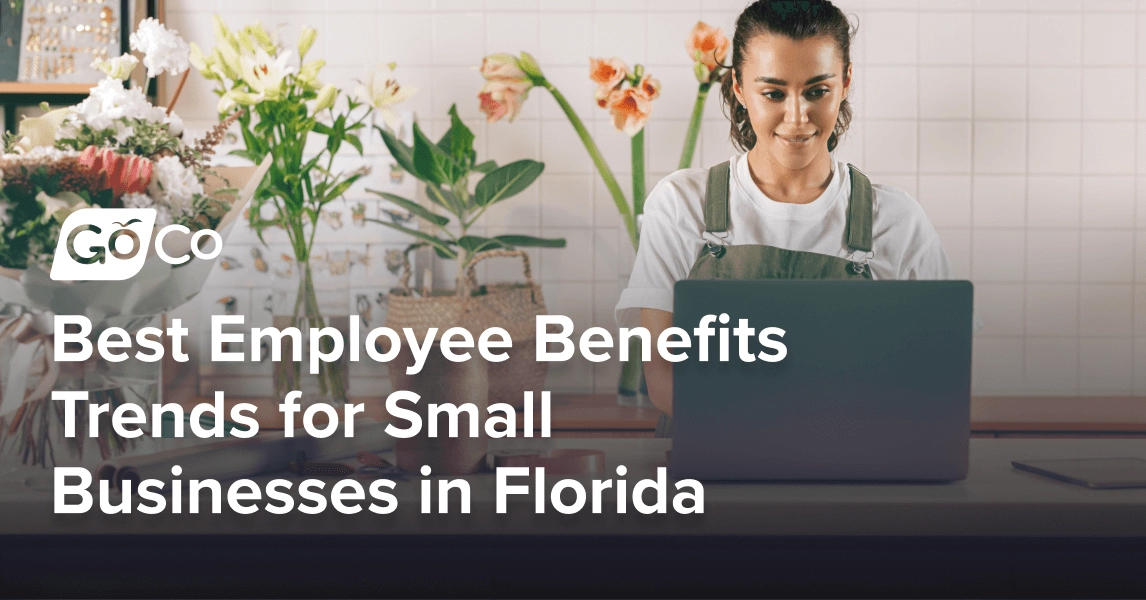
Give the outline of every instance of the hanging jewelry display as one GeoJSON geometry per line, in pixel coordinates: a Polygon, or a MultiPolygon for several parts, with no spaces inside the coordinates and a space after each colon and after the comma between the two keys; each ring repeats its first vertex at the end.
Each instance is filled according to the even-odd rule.
{"type": "Polygon", "coordinates": [[[118,56],[123,52],[120,34],[121,13],[117,0],[30,0],[24,7],[20,49],[22,58],[19,82],[89,83],[103,79],[103,74],[90,65],[93,61],[118,56]]]}

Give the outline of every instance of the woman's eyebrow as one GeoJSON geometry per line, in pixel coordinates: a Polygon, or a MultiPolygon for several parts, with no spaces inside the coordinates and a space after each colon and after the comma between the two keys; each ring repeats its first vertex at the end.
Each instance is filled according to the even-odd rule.
{"type": "MultiPolygon", "coordinates": [[[[779,79],[763,76],[755,78],[756,82],[782,86],[789,85],[786,81],[779,79]]],[[[811,78],[806,81],[804,85],[812,85],[819,82],[835,77],[835,74],[826,73],[811,78]]]]}

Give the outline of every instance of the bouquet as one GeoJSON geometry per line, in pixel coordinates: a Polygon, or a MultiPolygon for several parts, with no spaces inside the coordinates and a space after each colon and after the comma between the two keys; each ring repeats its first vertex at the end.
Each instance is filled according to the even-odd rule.
{"type": "MultiPolygon", "coordinates": [[[[139,63],[133,55],[126,55],[93,64],[108,76],[91,89],[89,97],[80,104],[21,121],[17,134],[6,136],[0,167],[0,268],[0,351],[9,350],[0,411],[0,438],[20,453],[25,463],[56,464],[63,416],[60,405],[45,398],[52,389],[88,390],[90,403],[149,403],[158,395],[158,366],[127,362],[111,365],[99,360],[55,365],[50,338],[51,314],[84,314],[93,323],[92,340],[111,325],[135,332],[159,315],[191,299],[201,288],[214,261],[194,259],[176,267],[160,259],[152,243],[140,273],[126,281],[54,281],[49,276],[63,223],[72,212],[88,208],[153,208],[158,226],[182,225],[192,232],[212,229],[224,234],[252,192],[254,185],[240,193],[232,184],[261,179],[259,169],[234,170],[212,169],[207,165],[229,122],[221,124],[192,145],[183,140],[183,123],[170,109],[153,106],[139,87],[125,88],[123,83],[139,63]]],[[[149,76],[186,73],[189,47],[175,32],[148,18],[131,37],[132,47],[144,53],[149,76]]],[[[103,458],[123,449],[124,442],[105,427],[98,441],[103,458]]],[[[169,256],[190,249],[189,236],[171,235],[163,242],[169,256]]],[[[77,263],[103,261],[103,254],[82,258],[69,249],[77,263]]],[[[83,436],[68,440],[82,457],[83,436]]]]}
{"type": "MultiPolygon", "coordinates": [[[[362,132],[368,130],[367,120],[375,110],[393,127],[398,118],[391,107],[416,92],[412,86],[400,86],[390,75],[396,65],[388,64],[389,72],[376,72],[350,96],[319,78],[326,61],[305,59],[318,34],[314,28],[304,27],[295,48],[282,48],[258,22],[232,31],[217,14],[213,20],[216,46],[208,53],[191,44],[191,62],[212,85],[219,98],[217,110],[223,122],[237,120],[245,148],[232,152],[256,162],[271,158],[269,175],[254,197],[249,215],[251,226],[259,235],[272,226],[286,232],[298,269],[298,280],[284,302],[275,304],[275,316],[284,326],[296,327],[303,331],[323,328],[333,323],[329,309],[323,306],[314,282],[312,258],[316,227],[324,206],[344,196],[351,186],[370,172],[366,169],[338,171],[334,158],[344,148],[363,153],[362,132]],[[296,67],[294,49],[298,54],[296,67]]],[[[299,362],[277,362],[275,377],[276,394],[301,388],[306,403],[313,401],[340,404],[348,399],[344,363],[321,363],[313,378],[303,372],[299,362]]],[[[330,352],[332,341],[323,337],[320,348],[330,352]]]]}

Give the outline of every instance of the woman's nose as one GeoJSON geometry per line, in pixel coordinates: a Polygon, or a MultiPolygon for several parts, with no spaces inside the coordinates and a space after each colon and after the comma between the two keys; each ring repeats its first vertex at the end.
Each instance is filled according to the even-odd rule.
{"type": "Polygon", "coordinates": [[[798,125],[802,125],[808,122],[808,116],[809,104],[800,94],[791,94],[787,99],[785,110],[785,121],[791,124],[798,125]]]}

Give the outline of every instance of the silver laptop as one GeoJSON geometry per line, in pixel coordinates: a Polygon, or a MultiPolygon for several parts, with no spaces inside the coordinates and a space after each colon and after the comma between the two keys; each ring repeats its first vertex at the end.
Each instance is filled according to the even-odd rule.
{"type": "MultiPolygon", "coordinates": [[[[675,285],[674,325],[692,333],[705,315],[729,314],[728,325],[715,322],[710,326],[734,328],[742,318],[757,331],[769,327],[782,328],[786,356],[778,362],[741,362],[737,338],[729,331],[729,362],[718,361],[719,335],[709,338],[709,362],[699,362],[695,335],[686,361],[674,364],[674,412],[670,471],[673,477],[706,480],[825,480],[950,481],[967,477],[970,407],[972,310],[973,288],[969,281],[758,280],[742,281],[685,280],[675,285]]],[[[752,338],[750,352],[777,354],[752,338]]]]}

